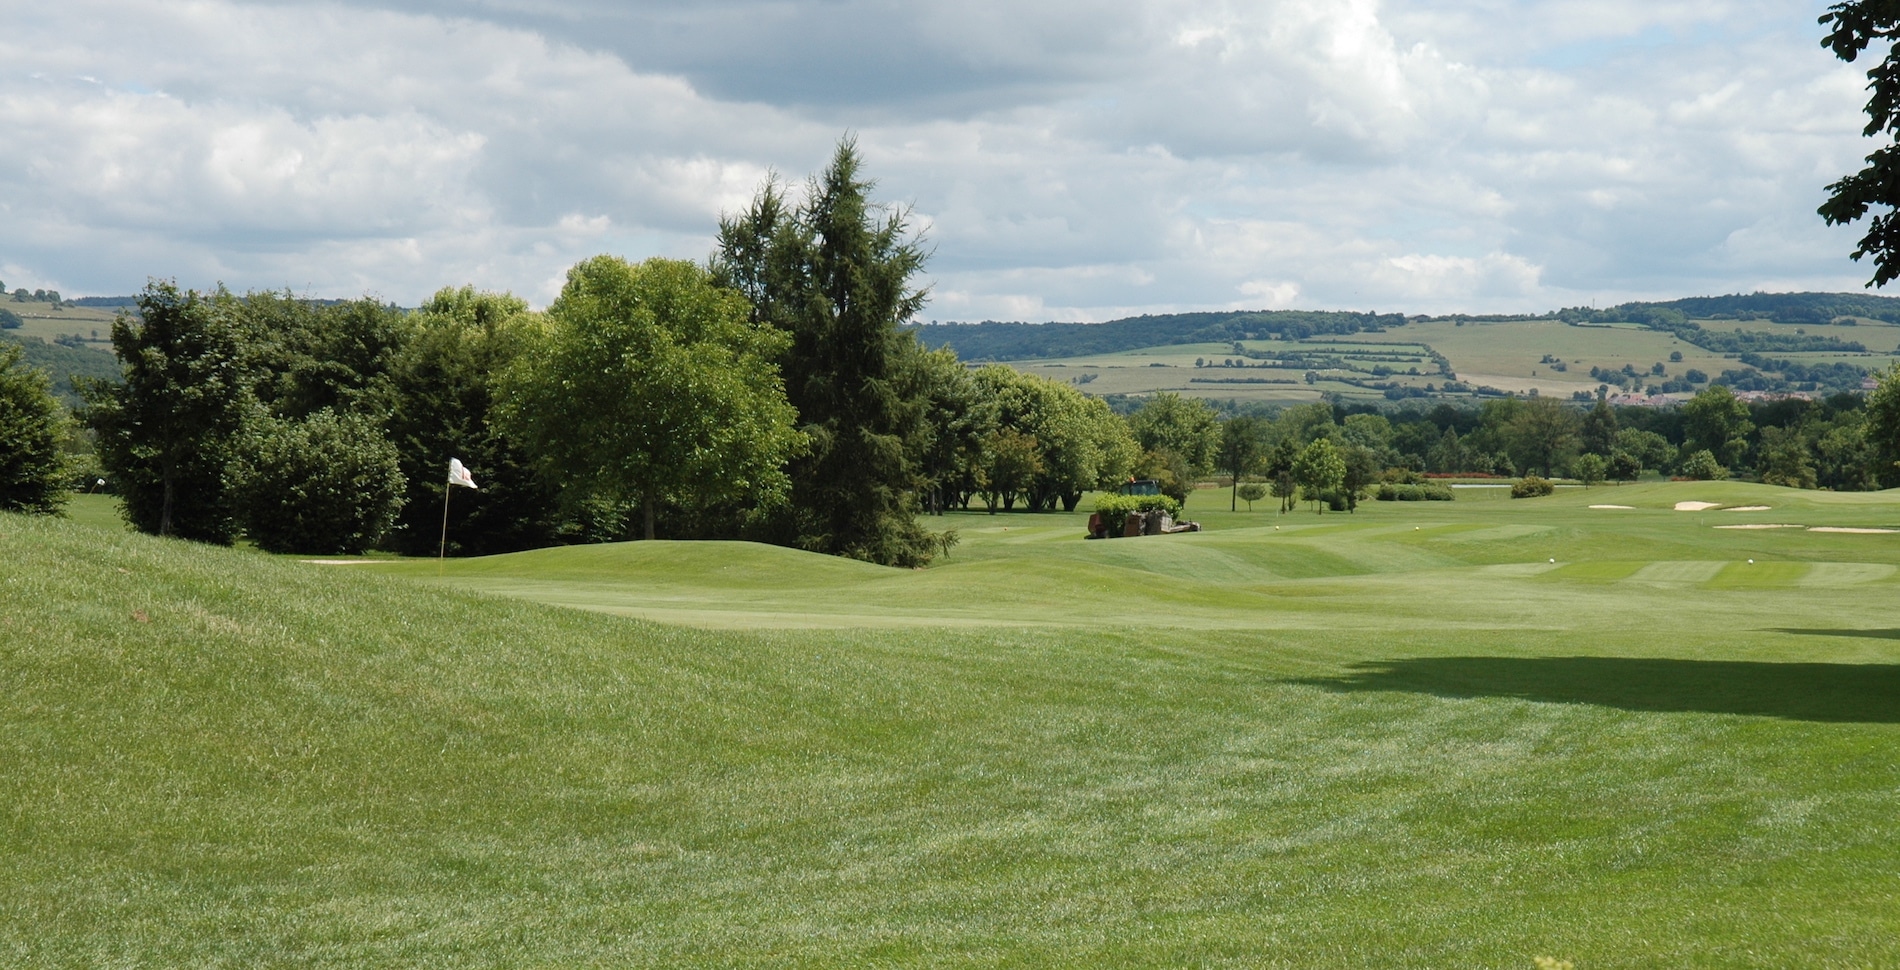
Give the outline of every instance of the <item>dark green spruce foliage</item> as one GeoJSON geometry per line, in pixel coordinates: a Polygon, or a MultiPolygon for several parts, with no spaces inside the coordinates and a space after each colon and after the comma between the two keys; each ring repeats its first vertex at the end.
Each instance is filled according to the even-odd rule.
{"type": "Polygon", "coordinates": [[[123,383],[85,382],[86,420],[96,433],[100,462],[119,489],[128,521],[142,532],[227,544],[233,539],[235,524],[224,484],[224,468],[246,411],[251,375],[242,328],[195,291],[180,291],[173,282],[151,282],[139,296],[140,317],[122,315],[112,326],[112,343],[124,371],[123,383]]]}
{"type": "Polygon", "coordinates": [[[324,555],[358,554],[375,544],[390,527],[403,498],[404,484],[395,449],[370,417],[360,414],[338,414],[326,408],[301,419],[283,419],[260,414],[248,421],[227,472],[233,506],[249,538],[260,548],[270,552],[324,555]]]}
{"type": "Polygon", "coordinates": [[[760,530],[762,539],[887,565],[912,566],[928,563],[943,543],[919,524],[917,492],[928,483],[906,445],[921,438],[916,429],[927,415],[928,401],[905,393],[912,358],[923,353],[911,335],[899,328],[921,309],[926,294],[911,285],[926,256],[909,231],[905,212],[881,209],[866,198],[873,184],[860,175],[861,160],[853,142],[844,141],[823,174],[811,182],[805,203],[792,208],[775,182],[766,184],[743,215],[722,221],[717,268],[722,279],[748,295],[757,321],[784,329],[793,339],[782,361],[787,394],[812,445],[791,463],[791,503],[760,530]]]}
{"type": "Polygon", "coordinates": [[[0,344],[0,511],[56,513],[67,499],[65,476],[66,461],[61,449],[64,420],[61,407],[51,394],[45,374],[24,364],[24,350],[16,345],[0,344]]]}
{"type": "Polygon", "coordinates": [[[535,476],[530,458],[494,424],[495,381],[524,347],[527,303],[512,295],[481,292],[465,287],[440,290],[412,316],[410,340],[390,366],[395,392],[388,424],[406,483],[406,501],[385,544],[407,555],[431,555],[438,550],[448,460],[458,457],[472,471],[479,490],[457,489],[448,504],[447,549],[451,555],[490,555],[549,545],[559,541],[560,522],[554,490],[535,476]]]}

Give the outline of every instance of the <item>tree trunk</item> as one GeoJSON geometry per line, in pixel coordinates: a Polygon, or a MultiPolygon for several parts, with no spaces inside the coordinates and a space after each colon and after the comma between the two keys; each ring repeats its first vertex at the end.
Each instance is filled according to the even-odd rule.
{"type": "Polygon", "coordinates": [[[643,501],[644,539],[649,541],[655,539],[655,525],[654,504],[651,496],[645,496],[643,501]]]}
{"type": "Polygon", "coordinates": [[[171,526],[175,492],[175,477],[169,463],[162,472],[163,489],[161,511],[158,533],[159,536],[171,536],[171,526]]]}

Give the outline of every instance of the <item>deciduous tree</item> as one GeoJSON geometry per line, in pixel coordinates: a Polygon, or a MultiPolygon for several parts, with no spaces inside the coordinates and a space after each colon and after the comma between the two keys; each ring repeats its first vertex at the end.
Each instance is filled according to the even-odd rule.
{"type": "Polygon", "coordinates": [[[1619,429],[1615,413],[1603,395],[1599,395],[1596,403],[1583,419],[1580,434],[1580,442],[1582,451],[1606,457],[1616,445],[1616,440],[1619,429]]]}
{"type": "Polygon", "coordinates": [[[496,411],[499,376],[525,349],[536,326],[524,301],[510,294],[486,293],[466,287],[438,291],[410,316],[410,335],[388,369],[392,397],[386,429],[399,454],[406,498],[387,544],[409,555],[434,555],[438,549],[448,459],[459,458],[472,470],[481,488],[458,491],[448,505],[447,550],[455,555],[487,555],[543,546],[561,540],[563,519],[558,513],[556,489],[534,470],[532,458],[500,429],[496,411]]]}
{"type": "Polygon", "coordinates": [[[121,315],[112,326],[112,344],[125,373],[122,384],[90,380],[83,387],[86,419],[96,433],[101,463],[119,487],[126,518],[141,532],[229,544],[235,526],[223,474],[233,440],[244,419],[254,374],[242,325],[194,291],[180,291],[173,282],[153,282],[138,296],[139,315],[121,315]]]}
{"type": "Polygon", "coordinates": [[[1183,397],[1176,393],[1163,391],[1149,397],[1128,421],[1137,442],[1144,451],[1162,452],[1178,456],[1182,460],[1188,477],[1194,480],[1206,475],[1216,467],[1221,440],[1219,421],[1214,411],[1202,400],[1183,397]]]}
{"type": "Polygon", "coordinates": [[[753,324],[742,296],[717,284],[703,269],[683,261],[652,259],[637,266],[602,255],[571,268],[561,295],[548,310],[545,331],[509,368],[503,380],[502,422],[528,447],[571,503],[598,497],[635,503],[643,512],[643,536],[654,538],[656,510],[664,503],[690,508],[734,500],[771,505],[782,501],[790,486],[783,465],[804,444],[773,359],[783,351],[787,338],[772,328],[753,324]]]}
{"type": "Polygon", "coordinates": [[[1230,494],[1230,511],[1236,510],[1241,479],[1255,471],[1266,454],[1265,437],[1267,429],[1259,418],[1243,415],[1229,420],[1222,425],[1219,458],[1220,468],[1232,476],[1232,488],[1230,494]]]}
{"type": "Polygon", "coordinates": [[[1736,397],[1727,386],[1715,385],[1700,392],[1680,407],[1686,454],[1705,449],[1713,454],[1718,464],[1732,465],[1740,461],[1748,450],[1748,436],[1754,429],[1747,404],[1736,397]]]}
{"type": "Polygon", "coordinates": [[[1347,471],[1346,464],[1329,439],[1319,438],[1310,443],[1292,464],[1291,476],[1299,487],[1302,497],[1315,502],[1316,512],[1323,514],[1326,497],[1341,488],[1347,471]]]}
{"type": "Polygon", "coordinates": [[[1888,0],[1847,0],[1831,5],[1819,22],[1830,30],[1822,43],[1843,60],[1854,63],[1869,46],[1875,46],[1885,56],[1867,72],[1869,96],[1864,108],[1868,119],[1862,134],[1882,139],[1880,145],[1865,159],[1866,167],[1827,186],[1828,198],[1817,211],[1829,225],[1845,225],[1866,217],[1871,209],[1876,211],[1852,256],[1855,260],[1871,257],[1875,267],[1869,286],[1881,286],[1900,275],[1900,205],[1900,146],[1893,140],[1900,135],[1900,49],[1894,42],[1900,35],[1900,6],[1888,0]]]}

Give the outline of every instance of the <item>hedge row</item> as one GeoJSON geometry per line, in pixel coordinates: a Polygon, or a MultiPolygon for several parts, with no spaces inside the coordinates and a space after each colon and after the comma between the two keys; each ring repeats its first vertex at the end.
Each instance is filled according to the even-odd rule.
{"type": "Polygon", "coordinates": [[[1172,496],[1162,495],[1103,495],[1098,498],[1094,511],[1101,515],[1106,522],[1117,523],[1121,521],[1130,513],[1160,509],[1175,519],[1179,519],[1183,504],[1172,496]]]}
{"type": "Polygon", "coordinates": [[[1383,501],[1453,501],[1455,496],[1451,489],[1444,485],[1432,483],[1424,484],[1387,484],[1380,485],[1375,495],[1376,500],[1383,501]]]}

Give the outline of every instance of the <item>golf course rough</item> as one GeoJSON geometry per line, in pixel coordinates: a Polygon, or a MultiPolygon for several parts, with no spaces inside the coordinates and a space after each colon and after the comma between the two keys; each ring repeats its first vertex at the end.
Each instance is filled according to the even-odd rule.
{"type": "Polygon", "coordinates": [[[1574,490],[1527,501],[1462,495],[1459,503],[1367,503],[1354,515],[1231,513],[1198,493],[1187,510],[1210,532],[1085,543],[1079,515],[950,516],[965,540],[942,566],[907,572],[739,543],[641,543],[546,550],[490,559],[342,567],[128,535],[82,504],[69,521],[0,516],[0,963],[9,966],[935,966],[1530,967],[1538,956],[1586,967],[1893,967],[1900,937],[1900,633],[1892,617],[1900,537],[1867,530],[1900,528],[1900,498],[1702,482],[1574,490]],[[1678,514],[1678,501],[1770,506],[1774,530],[1730,530],[1728,513],[1678,514]]]}

